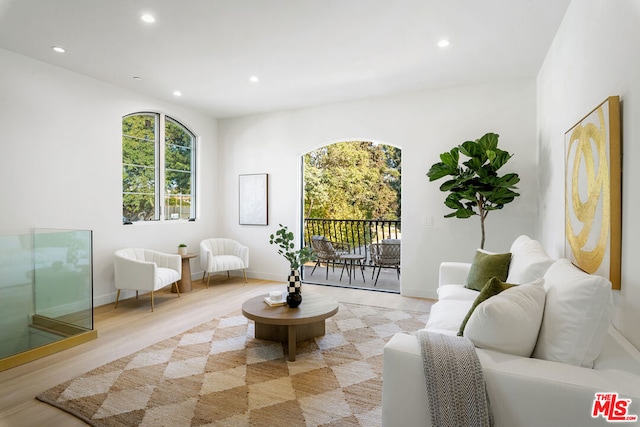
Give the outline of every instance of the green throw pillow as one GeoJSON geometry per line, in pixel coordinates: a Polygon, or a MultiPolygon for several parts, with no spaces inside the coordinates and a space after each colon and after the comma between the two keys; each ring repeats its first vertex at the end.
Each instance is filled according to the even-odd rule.
{"type": "Polygon", "coordinates": [[[470,317],[477,306],[484,301],[515,285],[506,283],[495,277],[488,280],[476,298],[467,314],[461,324],[459,331],[457,335],[459,336],[463,336],[464,329],[470,317]]]}
{"type": "Polygon", "coordinates": [[[467,278],[466,288],[480,291],[490,278],[496,277],[502,281],[506,280],[511,259],[511,253],[497,254],[491,254],[477,249],[476,254],[467,278]]]}

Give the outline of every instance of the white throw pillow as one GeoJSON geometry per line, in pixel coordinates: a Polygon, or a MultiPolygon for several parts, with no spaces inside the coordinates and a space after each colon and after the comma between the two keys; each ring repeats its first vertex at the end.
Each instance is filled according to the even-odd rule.
{"type": "Polygon", "coordinates": [[[613,303],[610,281],[602,277],[588,274],[573,266],[568,259],[559,259],[548,270],[544,277],[547,294],[543,320],[533,357],[553,361],[591,368],[601,351],[605,336],[610,323],[613,303]]]}
{"type": "Polygon", "coordinates": [[[476,347],[493,350],[525,357],[530,357],[536,345],[545,305],[545,290],[543,286],[544,279],[538,279],[534,282],[509,288],[479,304],[471,315],[465,327],[463,335],[472,341],[476,347]]]}
{"type": "Polygon", "coordinates": [[[512,252],[520,250],[521,246],[532,240],[529,236],[525,235],[521,235],[515,239],[511,246],[510,251],[511,252],[512,252]]]}
{"type": "Polygon", "coordinates": [[[554,260],[548,256],[538,241],[530,239],[529,237],[523,235],[516,239],[512,245],[510,251],[512,255],[508,276],[506,280],[507,283],[517,284],[528,283],[544,276],[549,267],[554,263],[554,260]]]}

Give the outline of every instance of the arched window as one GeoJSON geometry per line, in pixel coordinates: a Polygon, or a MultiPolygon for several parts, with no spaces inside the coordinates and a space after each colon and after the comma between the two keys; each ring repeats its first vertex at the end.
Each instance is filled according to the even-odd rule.
{"type": "Polygon", "coordinates": [[[122,120],[122,194],[123,205],[122,221],[126,224],[138,221],[177,220],[193,220],[196,216],[195,174],[196,154],[196,136],[177,120],[163,114],[145,112],[126,115],[122,120]]]}

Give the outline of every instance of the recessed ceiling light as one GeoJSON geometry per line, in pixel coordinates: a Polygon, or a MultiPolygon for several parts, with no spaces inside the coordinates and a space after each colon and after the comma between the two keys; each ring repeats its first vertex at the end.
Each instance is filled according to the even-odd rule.
{"type": "Polygon", "coordinates": [[[260,79],[256,76],[251,76],[249,79],[249,81],[253,83],[257,83],[259,80],[260,79]]]}
{"type": "Polygon", "coordinates": [[[155,18],[152,15],[148,14],[143,14],[141,17],[142,22],[151,23],[155,22],[155,18]]]}
{"type": "Polygon", "coordinates": [[[182,95],[182,93],[181,92],[176,90],[176,91],[173,92],[173,95],[177,97],[183,96],[182,95]]]}
{"type": "Polygon", "coordinates": [[[450,45],[450,41],[446,39],[442,39],[438,42],[438,46],[442,48],[446,47],[450,45]]]}
{"type": "Polygon", "coordinates": [[[65,53],[66,50],[62,47],[58,46],[52,46],[52,50],[53,50],[58,53],[65,53]]]}
{"type": "Polygon", "coordinates": [[[133,76],[132,79],[138,81],[143,79],[139,76],[133,76]]]}

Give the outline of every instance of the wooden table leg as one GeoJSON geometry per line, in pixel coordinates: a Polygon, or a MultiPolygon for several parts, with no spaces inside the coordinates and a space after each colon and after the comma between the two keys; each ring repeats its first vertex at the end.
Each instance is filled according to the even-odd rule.
{"type": "Polygon", "coordinates": [[[288,325],[288,360],[291,361],[295,361],[296,353],[296,326],[294,325],[288,325]]]}

